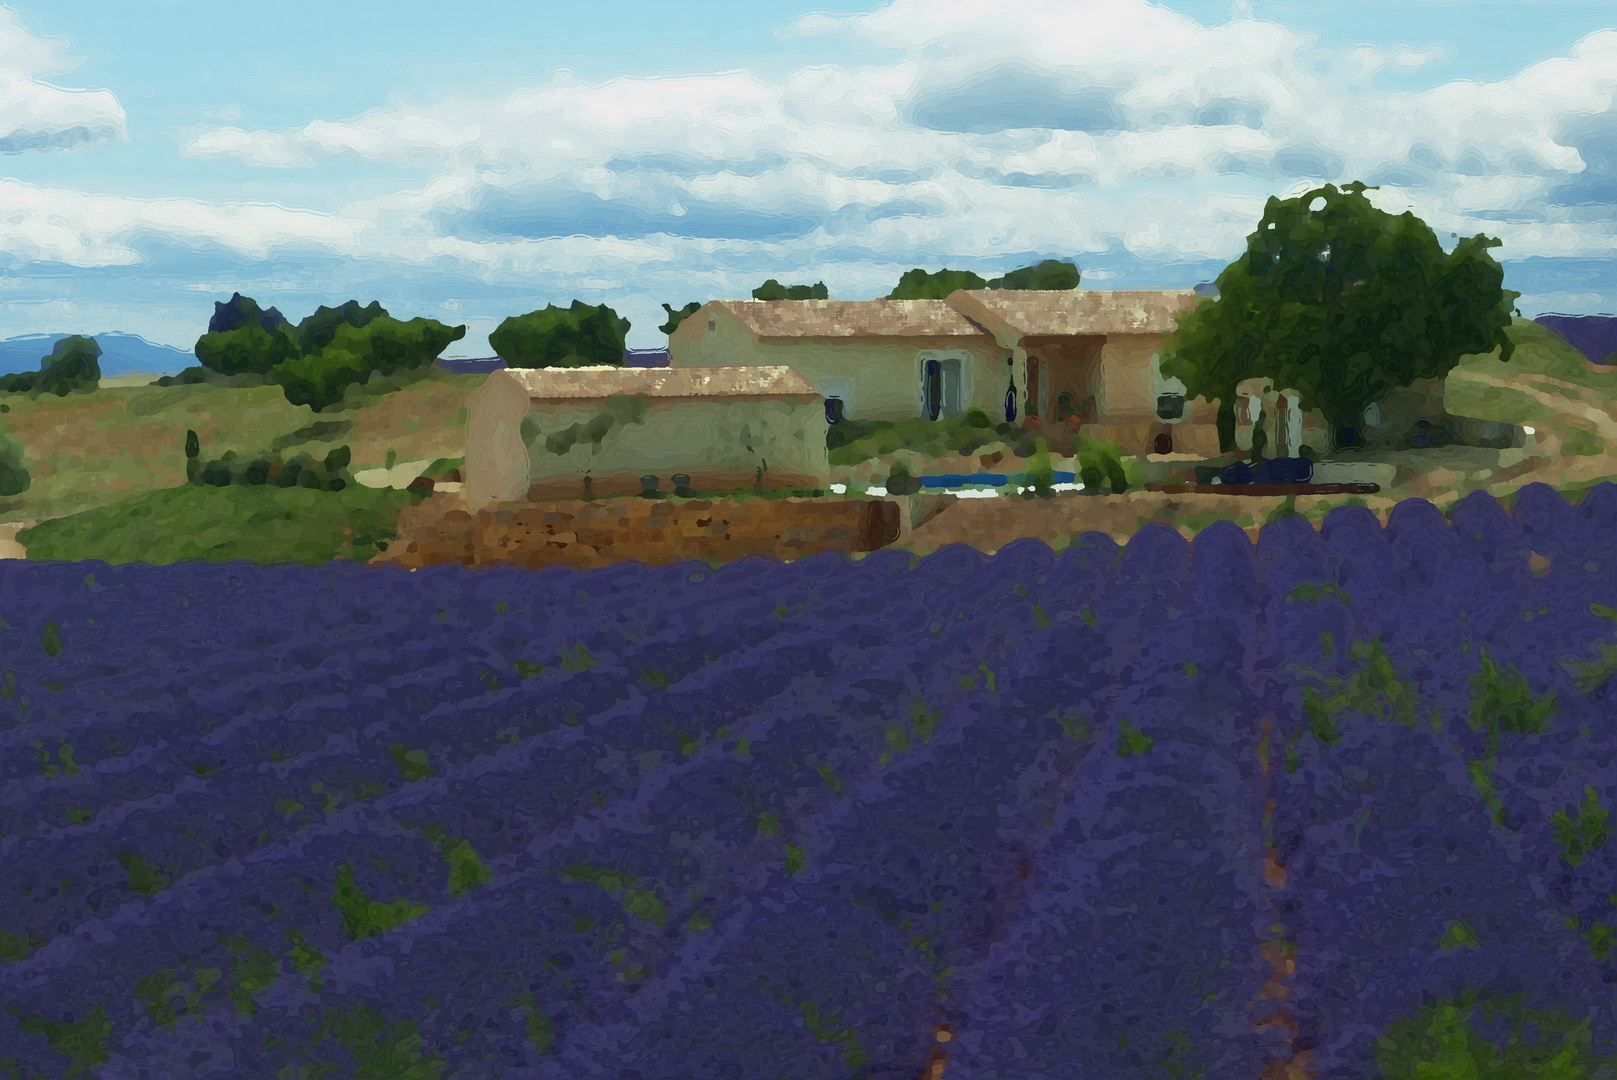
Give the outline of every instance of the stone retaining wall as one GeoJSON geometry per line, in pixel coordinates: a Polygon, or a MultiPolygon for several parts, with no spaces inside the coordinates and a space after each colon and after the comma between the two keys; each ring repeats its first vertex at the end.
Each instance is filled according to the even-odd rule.
{"type": "Polygon", "coordinates": [[[553,565],[594,568],[632,560],[656,566],[687,560],[731,561],[750,556],[793,559],[829,551],[850,553],[875,550],[899,538],[901,510],[897,502],[841,498],[813,499],[667,500],[625,499],[528,504],[502,504],[470,513],[457,495],[436,495],[403,510],[399,519],[400,537],[371,561],[373,565],[391,564],[410,568],[448,564],[472,566],[513,565],[533,569],[553,565]]]}

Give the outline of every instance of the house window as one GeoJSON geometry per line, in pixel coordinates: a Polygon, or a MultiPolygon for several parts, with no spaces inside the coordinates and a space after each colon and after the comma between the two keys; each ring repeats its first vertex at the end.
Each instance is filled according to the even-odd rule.
{"type": "Polygon", "coordinates": [[[707,328],[710,333],[716,331],[716,319],[709,318],[707,328]]]}

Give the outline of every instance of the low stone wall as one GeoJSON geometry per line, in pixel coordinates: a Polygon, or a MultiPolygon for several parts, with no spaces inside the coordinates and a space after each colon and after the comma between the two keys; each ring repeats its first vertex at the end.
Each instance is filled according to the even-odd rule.
{"type": "Polygon", "coordinates": [[[528,504],[502,504],[470,513],[456,495],[432,496],[400,513],[400,537],[370,562],[413,568],[440,565],[594,568],[632,560],[655,566],[696,559],[726,562],[750,556],[793,559],[829,551],[848,553],[876,550],[899,538],[901,513],[897,502],[841,498],[811,499],[673,500],[626,499],[528,504]]]}

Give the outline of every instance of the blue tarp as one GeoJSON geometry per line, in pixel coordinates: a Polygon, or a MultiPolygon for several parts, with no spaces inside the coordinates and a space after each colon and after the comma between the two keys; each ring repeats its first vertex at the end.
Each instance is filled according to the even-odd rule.
{"type": "Polygon", "coordinates": [[[1267,459],[1254,465],[1244,462],[1238,462],[1224,468],[1220,473],[1220,481],[1225,484],[1266,484],[1309,483],[1313,475],[1313,462],[1305,457],[1267,459]]]}
{"type": "MultiPolygon", "coordinates": [[[[949,474],[920,477],[920,484],[924,487],[940,487],[947,488],[971,486],[1006,486],[1011,483],[1029,484],[1033,481],[1031,475],[1025,474],[1009,477],[1005,474],[949,474]]],[[[1076,478],[1073,472],[1054,471],[1052,483],[1074,483],[1076,478]]]]}

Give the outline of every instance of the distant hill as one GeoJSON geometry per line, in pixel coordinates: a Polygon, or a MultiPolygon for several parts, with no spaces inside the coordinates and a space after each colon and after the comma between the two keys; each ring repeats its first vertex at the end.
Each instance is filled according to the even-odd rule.
{"type": "Polygon", "coordinates": [[[1606,315],[1576,316],[1546,314],[1538,316],[1534,321],[1562,336],[1588,359],[1597,363],[1605,362],[1606,358],[1617,351],[1617,316],[1606,315]]]}
{"type": "MultiPolygon", "coordinates": [[[[105,377],[115,377],[137,373],[176,374],[184,368],[197,365],[198,361],[191,352],[151,342],[137,335],[115,332],[92,334],[103,351],[98,363],[105,377]]],[[[64,333],[29,335],[0,340],[0,373],[40,370],[40,360],[52,352],[57,341],[72,335],[64,333]]]]}

